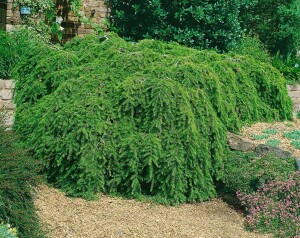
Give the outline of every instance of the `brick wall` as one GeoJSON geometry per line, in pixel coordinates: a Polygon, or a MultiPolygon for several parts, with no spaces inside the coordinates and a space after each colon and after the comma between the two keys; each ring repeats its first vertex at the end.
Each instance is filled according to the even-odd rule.
{"type": "Polygon", "coordinates": [[[8,115],[6,123],[10,126],[13,124],[13,117],[14,111],[16,107],[14,103],[13,102],[13,92],[15,85],[14,81],[12,80],[1,80],[0,78],[0,108],[4,108],[8,115]]]}
{"type": "MultiPolygon", "coordinates": [[[[93,28],[88,24],[84,24],[79,21],[70,10],[67,0],[57,0],[56,11],[58,16],[62,16],[63,20],[61,25],[65,28],[63,38],[67,40],[77,35],[82,36],[89,33],[93,32],[93,28]]],[[[0,29],[5,29],[3,30],[9,31],[13,30],[16,26],[21,24],[21,18],[19,9],[13,10],[13,0],[0,0],[0,29]]],[[[81,11],[84,12],[86,17],[90,18],[92,23],[101,23],[103,19],[107,17],[108,13],[108,10],[105,4],[105,0],[83,0],[83,5],[81,11]]]]}
{"type": "Polygon", "coordinates": [[[18,10],[13,10],[13,0],[0,0],[0,29],[2,29],[7,31],[11,31],[15,28],[14,27],[21,24],[20,15],[20,11],[18,10]]]}
{"type": "Polygon", "coordinates": [[[291,97],[294,104],[294,110],[295,112],[300,111],[300,84],[295,84],[297,85],[287,85],[288,93],[290,97],[291,97]]]}

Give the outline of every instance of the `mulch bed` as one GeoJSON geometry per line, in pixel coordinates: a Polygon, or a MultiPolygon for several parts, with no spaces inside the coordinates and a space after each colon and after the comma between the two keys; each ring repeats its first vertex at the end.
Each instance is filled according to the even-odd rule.
{"type": "Polygon", "coordinates": [[[194,204],[188,204],[177,207],[173,207],[154,204],[104,196],[100,197],[98,201],[88,201],[78,198],[69,198],[57,189],[51,188],[45,185],[41,185],[38,189],[35,204],[42,222],[47,229],[49,238],[92,238],[109,237],[113,238],[126,237],[146,237],[177,238],[177,237],[188,238],[266,238],[271,236],[247,232],[244,229],[244,215],[228,205],[220,199],[194,204]]]}

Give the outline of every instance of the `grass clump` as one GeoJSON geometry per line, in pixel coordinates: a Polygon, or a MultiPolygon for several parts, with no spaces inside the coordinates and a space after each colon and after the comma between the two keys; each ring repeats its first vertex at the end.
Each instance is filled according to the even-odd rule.
{"type": "MultiPolygon", "coordinates": [[[[37,174],[39,167],[39,163],[28,155],[21,145],[18,137],[14,131],[8,130],[4,124],[4,115],[6,114],[1,111],[0,116],[0,195],[0,220],[7,224],[10,224],[18,230],[18,236],[24,238],[37,238],[44,237],[40,227],[38,218],[35,212],[33,201],[33,187],[41,180],[37,174]]],[[[0,234],[4,232],[2,228],[8,225],[0,225],[0,234]]],[[[6,236],[11,238],[14,234],[9,234],[12,236],[6,236]]]]}
{"type": "Polygon", "coordinates": [[[289,139],[297,140],[300,139],[300,130],[295,130],[288,132],[284,133],[284,136],[289,139]]]}
{"type": "Polygon", "coordinates": [[[292,146],[297,149],[300,149],[300,141],[298,140],[292,140],[291,143],[292,146]]]}
{"type": "Polygon", "coordinates": [[[238,131],[243,124],[262,120],[291,119],[292,103],[287,94],[284,81],[279,72],[266,63],[258,62],[249,56],[222,55],[212,51],[200,51],[173,44],[150,40],[144,40],[136,44],[126,42],[113,33],[99,36],[90,35],[82,39],[75,39],[61,49],[46,48],[42,51],[24,53],[24,59],[31,63],[30,70],[24,60],[15,66],[17,114],[15,127],[24,137],[28,145],[32,145],[34,157],[42,159],[44,170],[48,180],[71,195],[91,198],[100,191],[130,197],[150,196],[158,200],[173,204],[206,200],[216,196],[215,181],[222,179],[224,175],[224,159],[229,152],[226,140],[226,130],[238,131]],[[34,96],[37,88],[43,88],[42,93],[32,97],[28,94],[32,89],[34,96]],[[58,64],[55,56],[58,51],[62,64],[58,64]],[[45,66],[46,61],[51,67],[45,66]]]}
{"type": "Polygon", "coordinates": [[[275,147],[279,146],[280,142],[278,139],[271,139],[269,140],[264,144],[269,145],[275,147]]]}
{"type": "Polygon", "coordinates": [[[263,131],[261,132],[268,135],[274,135],[278,134],[278,130],[277,129],[269,128],[267,129],[266,129],[263,131]]]}

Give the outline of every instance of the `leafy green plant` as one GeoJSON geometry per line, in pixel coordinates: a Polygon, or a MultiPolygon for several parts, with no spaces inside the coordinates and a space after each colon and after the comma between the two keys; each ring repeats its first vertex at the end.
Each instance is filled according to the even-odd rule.
{"type": "Polygon", "coordinates": [[[269,135],[274,135],[278,134],[278,130],[276,129],[270,128],[268,128],[262,131],[262,133],[269,135]]]}
{"type": "Polygon", "coordinates": [[[171,2],[167,0],[156,0],[148,2],[135,0],[129,2],[117,0],[108,0],[108,6],[111,10],[109,19],[110,19],[111,28],[121,36],[131,40],[138,40],[148,38],[169,41],[174,41],[187,46],[199,48],[216,48],[222,51],[230,49],[236,42],[242,33],[238,18],[239,1],[233,1],[229,4],[226,0],[214,1],[189,1],[183,0],[171,2]]]}
{"type": "Polygon", "coordinates": [[[288,121],[285,125],[289,127],[293,127],[293,123],[289,122],[288,121]]]}
{"type": "Polygon", "coordinates": [[[296,114],[296,116],[299,120],[300,118],[300,111],[297,111],[296,114]]]}
{"type": "Polygon", "coordinates": [[[286,59],[289,55],[293,57],[296,56],[299,44],[300,34],[300,16],[299,9],[300,3],[296,0],[280,1],[282,0],[242,0],[240,8],[240,18],[241,28],[246,30],[247,33],[252,33],[256,34],[266,47],[271,54],[276,55],[278,51],[286,59]]]}
{"type": "Polygon", "coordinates": [[[300,149],[300,141],[295,139],[293,140],[292,140],[291,144],[294,148],[299,149],[300,149]]]}
{"type": "Polygon", "coordinates": [[[288,132],[284,133],[284,136],[289,139],[293,139],[296,140],[300,139],[300,130],[295,130],[288,132]]]}
{"type": "Polygon", "coordinates": [[[9,224],[0,224],[0,237],[3,238],[17,238],[17,231],[14,227],[13,229],[9,224]]]}
{"type": "Polygon", "coordinates": [[[277,68],[284,76],[287,80],[287,84],[292,84],[299,83],[300,79],[300,69],[299,64],[300,66],[300,61],[298,56],[293,56],[292,58],[289,54],[287,57],[284,57],[278,53],[273,57],[273,66],[277,68]]]}
{"type": "Polygon", "coordinates": [[[15,68],[16,92],[15,100],[17,104],[15,127],[33,149],[34,157],[42,160],[44,172],[48,180],[71,195],[91,198],[100,191],[108,193],[137,198],[146,195],[167,203],[176,204],[186,202],[202,201],[216,196],[215,181],[222,179],[224,172],[224,160],[228,152],[228,146],[226,140],[226,130],[238,131],[243,124],[262,120],[287,119],[292,117],[292,103],[287,93],[284,81],[279,72],[270,65],[246,56],[235,56],[208,51],[201,51],[174,44],[168,44],[158,41],[144,40],[136,44],[129,43],[112,33],[107,33],[98,36],[90,35],[82,39],[76,39],[59,49],[51,47],[25,53],[23,60],[19,62],[15,68]],[[58,63],[56,55],[60,55],[62,64],[58,63]]]}
{"type": "Polygon", "coordinates": [[[45,44],[49,39],[42,36],[31,30],[27,29],[22,29],[14,31],[13,33],[4,32],[0,29],[0,79],[12,79],[12,72],[17,62],[20,62],[22,57],[26,51],[30,52],[33,48],[37,48],[41,45],[45,45],[45,44]]]}
{"type": "MultiPolygon", "coordinates": [[[[18,236],[23,238],[37,238],[44,237],[43,233],[40,228],[39,221],[35,212],[33,201],[33,186],[37,185],[40,179],[36,172],[39,170],[39,163],[28,155],[19,141],[18,137],[14,131],[8,130],[4,124],[4,115],[6,114],[1,111],[0,116],[0,168],[1,166],[0,175],[0,220],[5,222],[7,224],[12,224],[18,231],[18,236]]],[[[3,231],[3,226],[0,224],[0,235],[3,231]]]]}
{"type": "Polygon", "coordinates": [[[294,159],[282,159],[274,157],[270,155],[263,157],[255,157],[255,155],[250,153],[232,152],[226,162],[225,173],[225,185],[223,189],[227,192],[234,194],[238,191],[242,192],[244,194],[249,194],[254,192],[258,189],[262,187],[267,183],[276,179],[282,181],[288,179],[291,174],[296,170],[294,159]]]}
{"type": "Polygon", "coordinates": [[[276,147],[279,146],[280,142],[278,139],[271,139],[269,140],[264,144],[276,147]]]}
{"type": "Polygon", "coordinates": [[[269,138],[269,136],[270,135],[266,134],[257,135],[259,134],[254,134],[250,136],[252,137],[251,138],[255,140],[263,140],[269,138]]]}
{"type": "Polygon", "coordinates": [[[246,55],[250,56],[259,61],[264,61],[262,62],[270,63],[272,62],[271,57],[267,50],[266,51],[265,47],[260,40],[258,36],[253,36],[243,35],[238,44],[236,44],[234,48],[230,49],[235,53],[241,55],[246,55]]]}

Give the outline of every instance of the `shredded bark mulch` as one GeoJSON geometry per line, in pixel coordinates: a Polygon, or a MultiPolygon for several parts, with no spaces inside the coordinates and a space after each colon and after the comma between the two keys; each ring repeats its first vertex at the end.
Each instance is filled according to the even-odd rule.
{"type": "Polygon", "coordinates": [[[244,230],[244,215],[228,205],[219,199],[201,203],[182,205],[178,207],[165,206],[125,199],[103,196],[96,201],[88,201],[78,198],[71,198],[67,197],[57,189],[51,188],[45,185],[41,185],[38,189],[35,204],[42,222],[48,231],[48,238],[100,238],[104,237],[119,238],[143,237],[164,238],[237,238],[266,238],[271,236],[251,233],[244,230]]]}
{"type": "Polygon", "coordinates": [[[270,123],[257,123],[251,126],[246,126],[242,128],[241,133],[242,136],[248,139],[251,139],[254,143],[259,144],[265,144],[268,140],[273,139],[278,139],[280,142],[279,147],[283,148],[291,152],[292,152],[293,156],[300,158],[300,150],[292,146],[291,143],[292,140],[288,139],[284,136],[284,133],[289,132],[296,130],[300,130],[300,119],[295,118],[293,121],[278,122],[270,123]],[[259,135],[263,134],[263,131],[267,129],[275,129],[279,132],[275,135],[271,135],[267,138],[262,140],[254,140],[252,136],[255,135],[259,135]]]}

